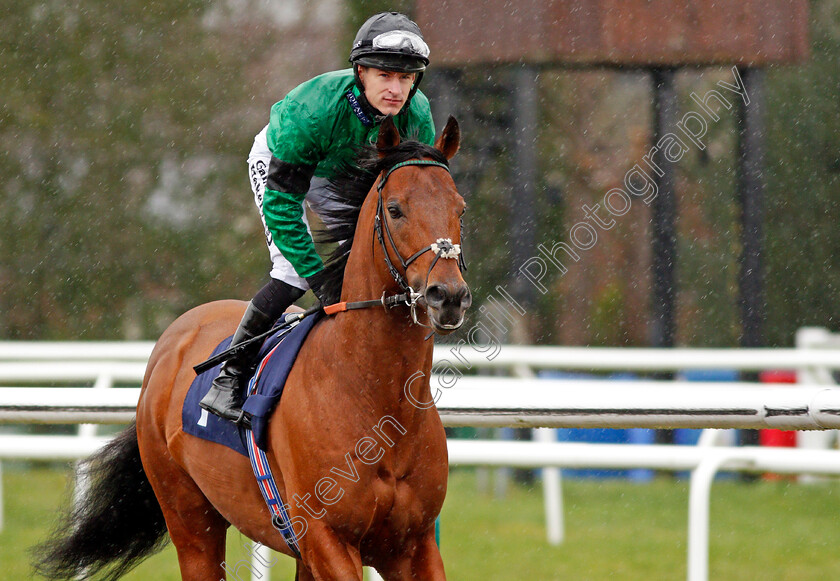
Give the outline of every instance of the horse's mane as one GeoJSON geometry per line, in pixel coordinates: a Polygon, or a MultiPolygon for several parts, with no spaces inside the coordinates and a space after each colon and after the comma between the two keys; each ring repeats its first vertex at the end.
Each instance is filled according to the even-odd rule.
{"type": "Polygon", "coordinates": [[[322,290],[327,303],[337,303],[340,299],[345,268],[351,249],[361,208],[369,192],[380,173],[388,170],[397,164],[408,160],[427,158],[448,165],[448,160],[439,150],[417,141],[406,140],[394,147],[380,150],[372,146],[358,146],[354,161],[343,163],[330,181],[326,197],[331,203],[327,204],[327,209],[321,211],[322,216],[329,227],[316,231],[316,238],[319,243],[334,243],[338,244],[326,260],[322,290]]]}

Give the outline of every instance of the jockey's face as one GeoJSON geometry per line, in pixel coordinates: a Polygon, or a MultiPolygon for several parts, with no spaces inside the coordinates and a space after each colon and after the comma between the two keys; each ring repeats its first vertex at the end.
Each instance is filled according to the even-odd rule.
{"type": "Polygon", "coordinates": [[[369,103],[385,115],[395,115],[400,112],[407,99],[417,74],[381,70],[376,68],[359,66],[359,77],[365,89],[364,93],[369,103]]]}

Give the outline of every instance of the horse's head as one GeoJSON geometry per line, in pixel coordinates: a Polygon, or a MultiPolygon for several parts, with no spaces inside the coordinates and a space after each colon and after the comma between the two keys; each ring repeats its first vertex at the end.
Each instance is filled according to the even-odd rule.
{"type": "MultiPolygon", "coordinates": [[[[460,145],[460,133],[457,121],[452,116],[434,146],[439,155],[415,159],[395,165],[380,176],[376,187],[379,193],[377,224],[383,254],[395,279],[420,295],[419,304],[425,304],[430,326],[438,333],[450,333],[462,325],[466,309],[471,305],[472,297],[468,286],[462,276],[463,259],[460,253],[461,235],[461,218],[466,206],[456,187],[445,163],[455,155],[460,145]]],[[[378,150],[383,157],[400,144],[400,136],[389,117],[382,123],[377,144],[378,150]]]]}

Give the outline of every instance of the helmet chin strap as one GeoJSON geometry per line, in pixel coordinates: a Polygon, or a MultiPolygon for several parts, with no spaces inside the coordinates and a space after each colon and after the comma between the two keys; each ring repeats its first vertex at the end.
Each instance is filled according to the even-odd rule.
{"type": "Polygon", "coordinates": [[[412,98],[416,93],[423,78],[424,72],[416,73],[415,81],[410,91],[407,99],[403,109],[404,110],[408,108],[411,102],[412,98]]]}

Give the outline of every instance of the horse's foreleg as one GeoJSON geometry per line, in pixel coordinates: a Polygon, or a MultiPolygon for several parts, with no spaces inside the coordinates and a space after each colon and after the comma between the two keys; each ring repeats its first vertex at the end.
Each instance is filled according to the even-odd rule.
{"type": "Polygon", "coordinates": [[[413,550],[395,558],[390,562],[381,567],[378,571],[386,581],[407,581],[411,580],[434,581],[445,581],[446,577],[440,552],[435,540],[434,529],[427,533],[413,550]]]}
{"type": "Polygon", "coordinates": [[[325,526],[315,528],[310,526],[301,546],[305,567],[298,563],[298,578],[302,581],[330,581],[334,580],[351,581],[363,581],[363,573],[361,556],[358,550],[341,542],[333,531],[325,526]]]}

